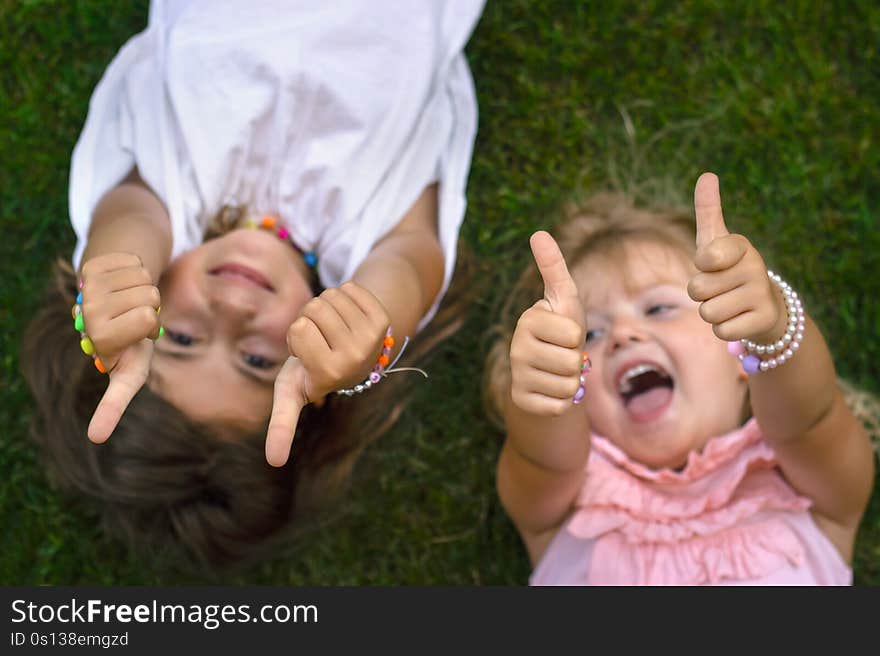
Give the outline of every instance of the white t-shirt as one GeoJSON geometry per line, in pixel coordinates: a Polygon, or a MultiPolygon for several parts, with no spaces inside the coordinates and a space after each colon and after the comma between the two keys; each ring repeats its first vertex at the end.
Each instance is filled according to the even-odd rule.
{"type": "Polygon", "coordinates": [[[431,319],[453,273],[459,228],[465,212],[465,189],[477,123],[476,92],[462,50],[482,11],[483,0],[287,0],[153,0],[147,28],[124,45],[108,67],[91,98],[87,120],[72,155],[69,195],[71,221],[78,238],[72,262],[78,267],[95,205],[134,167],[165,204],[171,218],[174,257],[201,244],[207,223],[225,203],[246,204],[252,213],[278,215],[300,248],[317,253],[322,284],[331,288],[349,279],[376,242],[397,224],[426,186],[439,181],[438,235],[446,257],[443,290],[419,327],[431,319]]]}

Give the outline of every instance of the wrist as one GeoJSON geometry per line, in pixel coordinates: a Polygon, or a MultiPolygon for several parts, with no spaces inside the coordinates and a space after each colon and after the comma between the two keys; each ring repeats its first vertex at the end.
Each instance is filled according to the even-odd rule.
{"type": "Polygon", "coordinates": [[[748,337],[752,342],[764,344],[777,342],[785,335],[789,320],[788,312],[783,294],[779,287],[768,279],[768,284],[771,289],[775,309],[776,321],[771,329],[763,333],[748,337]]]}

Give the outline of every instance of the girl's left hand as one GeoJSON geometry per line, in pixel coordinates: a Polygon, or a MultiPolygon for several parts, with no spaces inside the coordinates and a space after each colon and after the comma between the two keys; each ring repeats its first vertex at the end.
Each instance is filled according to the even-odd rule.
{"type": "Polygon", "coordinates": [[[713,326],[714,333],[722,340],[733,341],[745,338],[762,343],[776,341],[785,332],[786,312],[782,297],[768,277],[766,266],[760,254],[744,236],[728,232],[723,218],[718,179],[713,173],[703,173],[696,183],[694,198],[697,236],[694,263],[699,272],[692,277],[688,285],[688,294],[693,300],[701,303],[699,309],[701,317],[713,326]]]}
{"type": "Polygon", "coordinates": [[[381,302],[369,291],[353,282],[347,282],[338,288],[329,288],[305,305],[299,318],[288,329],[287,340],[290,356],[276,378],[272,413],[267,433],[266,454],[268,462],[274,466],[281,466],[287,462],[300,411],[309,402],[320,402],[327,394],[344,387],[348,387],[365,379],[376,362],[390,323],[388,314],[381,302]]]}

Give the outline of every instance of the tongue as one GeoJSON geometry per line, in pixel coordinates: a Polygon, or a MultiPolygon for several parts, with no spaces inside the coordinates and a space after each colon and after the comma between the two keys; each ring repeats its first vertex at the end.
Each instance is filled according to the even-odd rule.
{"type": "Polygon", "coordinates": [[[672,390],[664,386],[659,386],[650,389],[633,397],[627,404],[627,411],[637,420],[644,420],[653,419],[655,414],[659,416],[659,412],[671,401],[672,395],[672,390]]]}

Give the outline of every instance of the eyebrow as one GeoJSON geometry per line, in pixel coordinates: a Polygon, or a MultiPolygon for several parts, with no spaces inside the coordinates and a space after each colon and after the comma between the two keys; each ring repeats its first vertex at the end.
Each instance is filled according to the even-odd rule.
{"type": "MultiPolygon", "coordinates": [[[[263,387],[274,387],[274,381],[260,376],[249,368],[237,362],[233,368],[245,377],[263,387]]],[[[156,352],[179,360],[191,360],[199,357],[194,354],[180,351],[160,350],[156,350],[156,352]]],[[[156,376],[157,383],[161,386],[161,376],[156,376]]]]}

